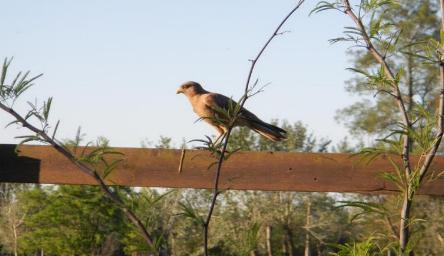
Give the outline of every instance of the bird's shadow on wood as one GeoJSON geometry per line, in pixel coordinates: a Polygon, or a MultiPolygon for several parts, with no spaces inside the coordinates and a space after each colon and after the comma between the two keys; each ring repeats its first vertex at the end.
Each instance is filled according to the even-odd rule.
{"type": "Polygon", "coordinates": [[[39,183],[40,177],[40,160],[38,159],[22,156],[18,156],[16,152],[16,145],[8,144],[0,145],[0,182],[23,183],[39,183]]]}

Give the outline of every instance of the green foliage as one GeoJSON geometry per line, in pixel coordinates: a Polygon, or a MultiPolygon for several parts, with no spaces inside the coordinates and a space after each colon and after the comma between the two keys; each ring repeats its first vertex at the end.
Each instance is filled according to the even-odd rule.
{"type": "MultiPolygon", "coordinates": [[[[172,143],[172,139],[169,137],[161,135],[156,144],[154,144],[154,148],[165,149],[169,149],[174,147],[172,143]]],[[[140,144],[142,148],[146,148],[153,147],[153,142],[151,141],[147,138],[145,138],[140,144]]]]}
{"type": "Polygon", "coordinates": [[[390,214],[390,211],[382,205],[380,203],[352,201],[340,201],[340,207],[355,207],[361,209],[362,211],[353,215],[351,219],[351,221],[368,214],[370,213],[374,213],[383,217],[384,217],[390,214]]]}
{"type": "Polygon", "coordinates": [[[337,0],[335,1],[330,2],[328,1],[319,1],[315,8],[310,12],[310,15],[314,13],[318,13],[324,11],[331,10],[342,11],[342,10],[344,7],[341,0],[337,0]]]}
{"type": "MultiPolygon", "coordinates": [[[[13,114],[12,108],[20,96],[32,86],[35,80],[42,76],[42,74],[33,77],[29,77],[30,71],[24,73],[18,72],[10,84],[5,84],[7,77],[8,71],[13,58],[9,59],[5,58],[3,63],[2,70],[0,77],[0,104],[2,104],[2,110],[13,114]]],[[[47,142],[47,139],[43,135],[49,133],[51,127],[49,123],[49,115],[52,104],[52,98],[50,97],[41,104],[28,102],[30,109],[22,120],[16,116],[14,121],[10,122],[7,127],[14,124],[25,125],[23,121],[32,122],[37,122],[40,130],[38,131],[34,130],[32,135],[18,136],[22,140],[19,145],[24,143],[33,141],[36,142],[47,142]]],[[[57,122],[52,132],[52,139],[55,136],[59,123],[57,122]]]]}
{"type": "Polygon", "coordinates": [[[173,213],[171,212],[177,204],[178,195],[176,190],[169,190],[162,193],[152,189],[142,189],[138,192],[131,190],[126,191],[126,195],[127,205],[130,205],[132,210],[139,216],[143,216],[142,221],[147,230],[150,230],[155,240],[155,244],[154,248],[150,248],[145,241],[140,238],[139,231],[131,225],[129,230],[124,234],[123,241],[125,245],[124,252],[130,254],[143,252],[150,253],[155,253],[163,249],[168,248],[168,240],[171,235],[172,229],[173,213]]]}
{"type": "MultiPolygon", "coordinates": [[[[11,204],[2,204],[0,208],[0,234],[10,231],[13,223],[18,233],[18,253],[25,254],[31,254],[42,251],[50,255],[77,255],[124,254],[156,252],[161,248],[167,248],[169,236],[171,235],[172,221],[170,210],[175,207],[174,201],[178,199],[176,191],[172,190],[162,194],[152,190],[144,189],[138,192],[125,188],[113,187],[113,191],[122,197],[135,213],[145,217],[144,223],[153,233],[155,240],[155,248],[149,248],[139,235],[139,231],[124,218],[123,212],[108,199],[103,196],[98,186],[47,186],[43,188],[29,188],[17,191],[13,205],[15,213],[11,212],[11,204]],[[8,223],[1,221],[8,219],[8,223]]],[[[12,236],[0,239],[0,244],[6,245],[6,249],[11,252],[14,248],[13,244],[14,240],[12,236]]]]}
{"type": "Polygon", "coordinates": [[[170,149],[172,147],[171,144],[172,139],[168,137],[164,136],[160,136],[158,144],[154,147],[157,148],[170,149]]]}
{"type": "Polygon", "coordinates": [[[204,218],[197,212],[196,208],[192,206],[192,204],[188,201],[185,203],[179,203],[180,206],[182,210],[180,214],[181,215],[186,218],[189,218],[193,223],[197,225],[204,226],[205,222],[204,218]]]}
{"type": "Polygon", "coordinates": [[[380,249],[375,246],[374,240],[371,236],[370,238],[364,241],[356,243],[349,243],[342,245],[331,245],[337,249],[340,250],[336,253],[332,253],[331,255],[340,256],[381,256],[385,255],[380,249]]]}
{"type": "Polygon", "coordinates": [[[115,250],[119,250],[122,231],[127,229],[126,225],[123,221],[122,212],[111,203],[108,199],[104,198],[98,187],[76,186],[63,186],[56,188],[49,187],[45,188],[37,188],[20,194],[24,210],[29,213],[25,221],[27,231],[23,236],[21,240],[21,244],[23,252],[28,253],[32,253],[42,250],[47,254],[62,255],[84,255],[93,253],[98,254],[105,249],[106,246],[116,246],[115,250]]]}
{"type": "Polygon", "coordinates": [[[5,84],[8,71],[13,58],[5,58],[3,63],[2,70],[0,76],[0,102],[6,104],[10,107],[12,107],[19,96],[32,86],[34,81],[44,74],[40,74],[36,76],[29,77],[30,71],[24,72],[26,73],[19,72],[9,84],[5,84]]]}
{"type": "Polygon", "coordinates": [[[349,68],[349,70],[364,76],[366,79],[366,84],[369,88],[370,90],[374,90],[378,92],[383,92],[387,93],[391,95],[390,89],[391,91],[393,87],[398,85],[402,75],[404,74],[404,71],[401,67],[400,70],[395,74],[395,78],[394,82],[391,78],[387,77],[386,70],[385,68],[382,64],[379,69],[376,72],[372,73],[367,72],[367,71],[354,68],[349,68]]]}
{"type": "Polygon", "coordinates": [[[245,241],[244,249],[246,247],[246,251],[242,254],[247,255],[249,255],[251,251],[255,251],[259,244],[259,233],[261,226],[259,223],[255,222],[251,224],[250,224],[248,228],[244,231],[244,236],[242,240],[240,241],[245,241]]]}

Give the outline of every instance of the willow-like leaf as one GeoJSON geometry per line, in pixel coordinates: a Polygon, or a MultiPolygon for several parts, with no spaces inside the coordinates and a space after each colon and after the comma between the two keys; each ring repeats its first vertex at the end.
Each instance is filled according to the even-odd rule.
{"type": "Polygon", "coordinates": [[[441,171],[437,173],[434,171],[432,171],[430,176],[429,177],[428,181],[431,182],[433,182],[444,177],[444,171],[441,171]]]}
{"type": "Polygon", "coordinates": [[[45,103],[44,101],[43,110],[42,112],[44,120],[47,121],[49,117],[49,113],[51,108],[52,100],[54,98],[50,97],[45,103]]]}
{"type": "Polygon", "coordinates": [[[333,10],[342,11],[342,6],[340,1],[336,1],[332,3],[331,3],[327,1],[321,1],[310,11],[309,15],[312,15],[313,13],[317,13],[328,10],[333,10]]]}
{"type": "Polygon", "coordinates": [[[378,203],[369,202],[357,201],[339,201],[340,205],[336,207],[344,208],[342,207],[352,207],[359,208],[366,211],[375,213],[383,215],[389,213],[389,211],[382,205],[378,203]]]}
{"type": "Polygon", "coordinates": [[[103,173],[102,178],[105,179],[108,177],[123,160],[124,159],[119,159],[112,161],[109,165],[108,162],[104,161],[105,163],[105,168],[103,169],[103,173]]]}
{"type": "Polygon", "coordinates": [[[393,167],[397,176],[397,178],[395,184],[398,185],[401,191],[407,191],[408,185],[408,181],[405,173],[399,166],[391,157],[388,157],[388,160],[393,167]]]}
{"type": "Polygon", "coordinates": [[[2,71],[0,77],[0,91],[2,91],[6,77],[8,69],[13,59],[14,58],[10,58],[8,61],[8,58],[5,58],[2,67],[2,71]]]}
{"type": "Polygon", "coordinates": [[[23,139],[16,145],[19,146],[28,142],[47,142],[45,141],[37,135],[26,135],[22,136],[19,136],[13,137],[17,139],[23,139]]]}
{"type": "Polygon", "coordinates": [[[179,202],[179,205],[182,211],[179,214],[177,214],[190,219],[196,224],[204,227],[205,221],[201,215],[200,217],[200,215],[191,204],[188,200],[186,204],[181,202],[179,202]]]}
{"type": "Polygon", "coordinates": [[[15,120],[10,122],[4,127],[6,128],[14,124],[21,124],[21,122],[17,120],[15,120]]]}
{"type": "Polygon", "coordinates": [[[58,120],[53,130],[53,132],[51,137],[54,141],[55,139],[55,138],[60,122],[60,120],[58,120]]]}

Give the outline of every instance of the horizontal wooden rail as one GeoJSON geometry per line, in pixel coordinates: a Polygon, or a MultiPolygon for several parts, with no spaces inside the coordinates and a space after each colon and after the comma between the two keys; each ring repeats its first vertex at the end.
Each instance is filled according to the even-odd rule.
{"type": "MultiPolygon", "coordinates": [[[[384,171],[393,171],[393,167],[388,160],[381,157],[368,164],[363,163],[358,157],[352,157],[347,154],[268,152],[237,152],[223,165],[221,180],[221,187],[227,189],[326,192],[390,193],[398,190],[393,184],[382,179],[379,174],[384,171]]],[[[123,148],[115,149],[125,154],[125,159],[119,167],[111,173],[107,179],[107,183],[130,186],[154,187],[195,188],[212,188],[215,165],[208,168],[215,160],[206,151],[192,150],[186,150],[184,158],[182,171],[178,173],[178,168],[181,157],[181,150],[161,149],[123,148]]],[[[48,146],[34,146],[28,145],[20,146],[18,156],[15,152],[15,145],[0,145],[0,182],[36,183],[51,184],[96,184],[94,180],[82,172],[55,150],[48,146]]],[[[444,195],[444,179],[438,179],[432,182],[427,182],[420,192],[421,194],[438,195],[444,195]]],[[[432,166],[432,170],[444,170],[444,157],[437,157],[432,166]]]]}

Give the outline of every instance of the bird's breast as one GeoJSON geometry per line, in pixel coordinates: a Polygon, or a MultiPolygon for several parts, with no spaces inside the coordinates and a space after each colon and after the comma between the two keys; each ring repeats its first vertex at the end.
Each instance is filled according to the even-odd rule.
{"type": "Polygon", "coordinates": [[[212,113],[210,108],[208,108],[208,107],[205,102],[207,102],[201,97],[195,97],[191,99],[190,100],[191,104],[193,108],[193,111],[200,117],[210,117],[212,113]]]}

